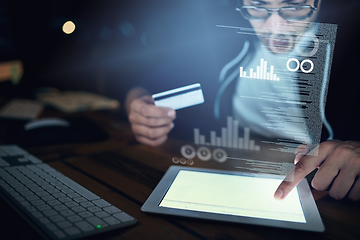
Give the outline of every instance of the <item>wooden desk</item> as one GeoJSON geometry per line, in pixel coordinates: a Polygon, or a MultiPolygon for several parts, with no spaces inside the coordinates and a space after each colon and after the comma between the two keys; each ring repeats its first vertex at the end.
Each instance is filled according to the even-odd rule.
{"type": "MultiPolygon", "coordinates": [[[[94,143],[79,143],[50,146],[27,148],[28,151],[64,174],[139,220],[138,223],[133,226],[89,238],[90,239],[277,239],[337,239],[360,239],[360,202],[353,202],[347,199],[338,201],[330,198],[326,192],[319,192],[312,190],[326,229],[325,233],[316,233],[249,225],[195,219],[172,216],[154,215],[141,212],[140,208],[157,184],[169,166],[173,164],[172,158],[178,155],[182,141],[171,139],[161,147],[153,148],[138,144],[134,140],[128,124],[116,115],[108,112],[93,112],[83,114],[98,123],[110,136],[108,140],[94,143]]],[[[9,239],[40,239],[39,235],[13,210],[0,198],[0,230],[9,239]]],[[[193,166],[197,167],[199,162],[195,162],[193,166]]]]}

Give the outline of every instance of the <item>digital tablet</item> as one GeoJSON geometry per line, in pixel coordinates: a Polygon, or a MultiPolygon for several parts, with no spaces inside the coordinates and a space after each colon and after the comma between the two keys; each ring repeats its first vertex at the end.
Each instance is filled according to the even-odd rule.
{"type": "Polygon", "coordinates": [[[280,176],[263,174],[257,174],[179,166],[171,166],[142,207],[141,210],[145,212],[163,214],[231,222],[293,229],[319,232],[323,232],[325,229],[308,184],[304,178],[297,187],[293,189],[287,197],[282,200],[278,200],[273,197],[274,193],[284,176],[280,176]]]}

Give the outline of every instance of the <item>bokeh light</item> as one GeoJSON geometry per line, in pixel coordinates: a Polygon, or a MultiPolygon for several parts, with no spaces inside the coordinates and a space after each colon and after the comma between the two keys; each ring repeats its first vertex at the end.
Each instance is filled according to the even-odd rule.
{"type": "Polygon", "coordinates": [[[72,21],[68,21],[64,23],[62,29],[64,33],[69,34],[73,33],[75,29],[75,25],[72,21]]]}
{"type": "Polygon", "coordinates": [[[128,21],[126,20],[124,21],[123,21],[119,24],[119,28],[120,32],[122,32],[125,36],[129,37],[132,36],[135,32],[135,26],[128,21]]]}

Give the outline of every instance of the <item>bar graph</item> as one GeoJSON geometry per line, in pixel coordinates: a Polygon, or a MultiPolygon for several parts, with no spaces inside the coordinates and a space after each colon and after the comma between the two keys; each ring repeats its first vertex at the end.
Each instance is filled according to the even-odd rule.
{"type": "Polygon", "coordinates": [[[240,67],[240,75],[238,75],[242,78],[259,79],[263,80],[280,81],[280,79],[274,72],[274,66],[271,65],[268,73],[268,66],[267,61],[263,60],[265,59],[260,59],[260,65],[256,67],[256,71],[252,68],[251,67],[249,72],[244,71],[243,67],[240,67]]]}
{"type": "Polygon", "coordinates": [[[210,131],[210,142],[207,142],[205,135],[200,135],[200,128],[194,128],[194,143],[198,145],[204,145],[218,147],[222,147],[238,149],[252,150],[256,151],[260,151],[260,146],[255,144],[255,140],[250,139],[250,129],[245,127],[243,130],[243,136],[239,136],[239,125],[238,121],[233,119],[232,117],[227,117],[227,127],[221,128],[221,136],[217,136],[216,131],[210,131]]]}

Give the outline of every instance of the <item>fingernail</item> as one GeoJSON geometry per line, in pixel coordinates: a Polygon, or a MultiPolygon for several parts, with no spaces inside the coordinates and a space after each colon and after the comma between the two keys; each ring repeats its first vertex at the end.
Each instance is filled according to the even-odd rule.
{"type": "Polygon", "coordinates": [[[170,128],[172,129],[174,127],[174,123],[171,123],[170,128]]]}
{"type": "Polygon", "coordinates": [[[278,199],[282,199],[281,198],[283,195],[283,191],[280,189],[279,189],[275,192],[274,197],[274,198],[278,199]]]}
{"type": "Polygon", "coordinates": [[[297,153],[299,154],[296,154],[294,161],[295,165],[305,154],[301,153],[297,153]]]}
{"type": "Polygon", "coordinates": [[[168,112],[168,116],[171,117],[175,117],[175,112],[176,111],[172,110],[168,112]]]}

